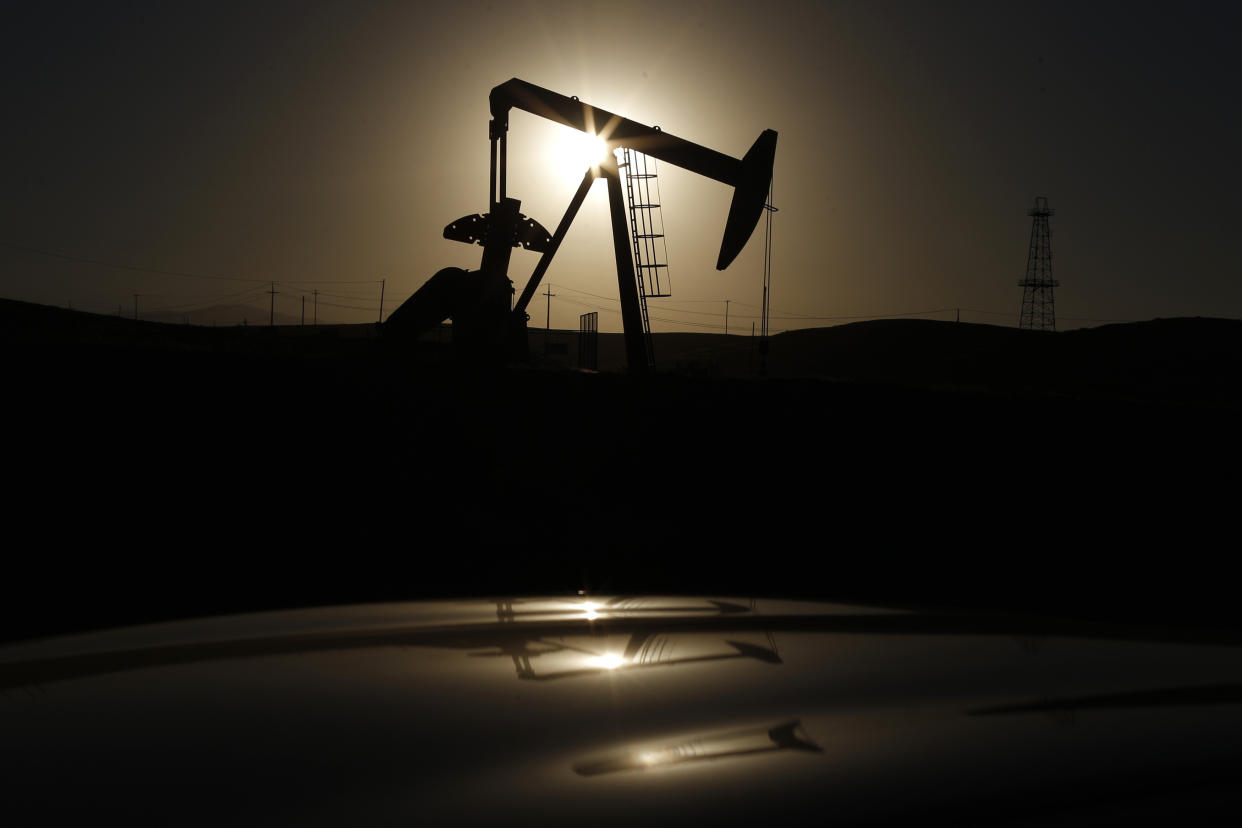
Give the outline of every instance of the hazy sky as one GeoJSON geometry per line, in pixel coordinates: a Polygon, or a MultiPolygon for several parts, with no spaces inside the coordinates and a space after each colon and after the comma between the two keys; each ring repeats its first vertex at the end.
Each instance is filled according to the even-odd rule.
{"type": "MultiPolygon", "coordinates": [[[[278,281],[277,309],[295,315],[300,295],[322,290],[321,319],[359,321],[376,318],[382,277],[389,311],[443,266],[477,267],[481,250],[441,238],[446,223],[486,208],[488,91],[516,76],[740,158],[764,128],[776,129],[773,330],[831,323],[829,319],[961,307],[963,320],[1016,325],[1035,196],[1050,198],[1059,327],[1180,315],[1242,317],[1242,282],[1235,241],[1242,226],[1241,4],[946,2],[451,2],[433,14],[413,2],[10,3],[4,28],[2,296],[107,312],[141,294],[143,308],[191,309],[241,299],[265,309],[267,280],[278,281]],[[194,279],[106,267],[72,259],[252,280],[194,279]]],[[[731,193],[726,186],[662,165],[660,180],[674,297],[651,305],[657,330],[719,330],[730,298],[730,329],[748,331],[761,299],[763,240],[760,232],[726,273],[713,269],[731,193]]],[[[599,307],[603,330],[620,329],[604,184],[598,182],[550,272],[553,327],[577,327],[577,315],[599,307]]],[[[583,171],[557,157],[567,130],[515,111],[511,120],[509,193],[550,230],[555,227],[583,171]]],[[[520,289],[538,256],[517,250],[510,273],[520,289]]],[[[545,299],[532,304],[533,324],[544,324],[545,299]]]]}

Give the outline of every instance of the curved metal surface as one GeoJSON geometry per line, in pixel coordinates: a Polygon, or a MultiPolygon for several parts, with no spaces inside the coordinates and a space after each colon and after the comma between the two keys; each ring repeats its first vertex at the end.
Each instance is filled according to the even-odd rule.
{"type": "Polygon", "coordinates": [[[31,813],[47,824],[88,817],[166,824],[562,824],[570,814],[588,824],[692,823],[837,824],[1072,824],[1167,814],[1176,824],[1194,824],[1196,813],[1238,814],[1237,762],[1242,754],[1242,650],[1236,636],[1207,636],[1002,616],[942,615],[802,602],[582,596],[358,606],[203,619],[36,641],[0,648],[0,773],[6,784],[6,814],[31,813]]]}

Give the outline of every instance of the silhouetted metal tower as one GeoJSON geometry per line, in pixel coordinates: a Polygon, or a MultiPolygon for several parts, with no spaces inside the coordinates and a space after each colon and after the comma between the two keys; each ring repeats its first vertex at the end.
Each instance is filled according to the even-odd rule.
{"type": "Polygon", "coordinates": [[[1036,197],[1034,208],[1027,211],[1033,220],[1025,279],[1017,283],[1024,288],[1019,327],[1025,329],[1055,331],[1055,306],[1053,289],[1060,284],[1052,278],[1052,265],[1049,218],[1055,212],[1048,206],[1047,197],[1036,197]]]}

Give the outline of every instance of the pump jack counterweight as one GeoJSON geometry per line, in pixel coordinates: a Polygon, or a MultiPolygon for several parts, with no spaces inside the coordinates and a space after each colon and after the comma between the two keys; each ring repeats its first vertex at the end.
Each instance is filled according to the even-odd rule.
{"type": "Polygon", "coordinates": [[[741,160],[582,102],[515,78],[490,90],[489,155],[489,212],[461,218],[445,227],[444,238],[484,247],[479,271],[445,268],[433,276],[381,324],[386,338],[411,341],[450,316],[453,320],[454,342],[462,355],[491,362],[526,358],[528,351],[526,332],[529,305],[593,183],[598,177],[606,180],[628,367],[631,373],[641,374],[650,370],[651,353],[640,294],[631,237],[629,209],[614,151],[630,149],[735,187],[716,265],[718,271],[728,267],[749,240],[764,209],[774,165],[777,132],[765,129],[741,160]],[[587,170],[555,232],[549,235],[540,223],[519,213],[520,202],[507,196],[507,138],[510,110],[515,108],[603,138],[608,150],[603,162],[587,170]],[[507,274],[512,247],[522,247],[542,255],[516,303],[509,310],[513,288],[507,274]]]}

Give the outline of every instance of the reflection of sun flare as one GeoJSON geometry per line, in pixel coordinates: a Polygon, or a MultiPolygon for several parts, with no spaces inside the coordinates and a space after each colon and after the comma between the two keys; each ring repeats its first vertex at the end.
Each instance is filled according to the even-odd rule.
{"type": "Polygon", "coordinates": [[[589,660],[595,667],[608,670],[613,670],[625,664],[625,659],[620,655],[613,653],[609,653],[593,657],[589,660]]]}
{"type": "Polygon", "coordinates": [[[606,142],[599,136],[568,128],[558,131],[558,138],[549,148],[550,159],[566,177],[578,179],[591,167],[597,166],[606,158],[609,151],[606,142]]]}
{"type": "Polygon", "coordinates": [[[598,605],[593,602],[587,601],[582,604],[585,613],[586,620],[594,620],[598,618],[598,605]]]}

